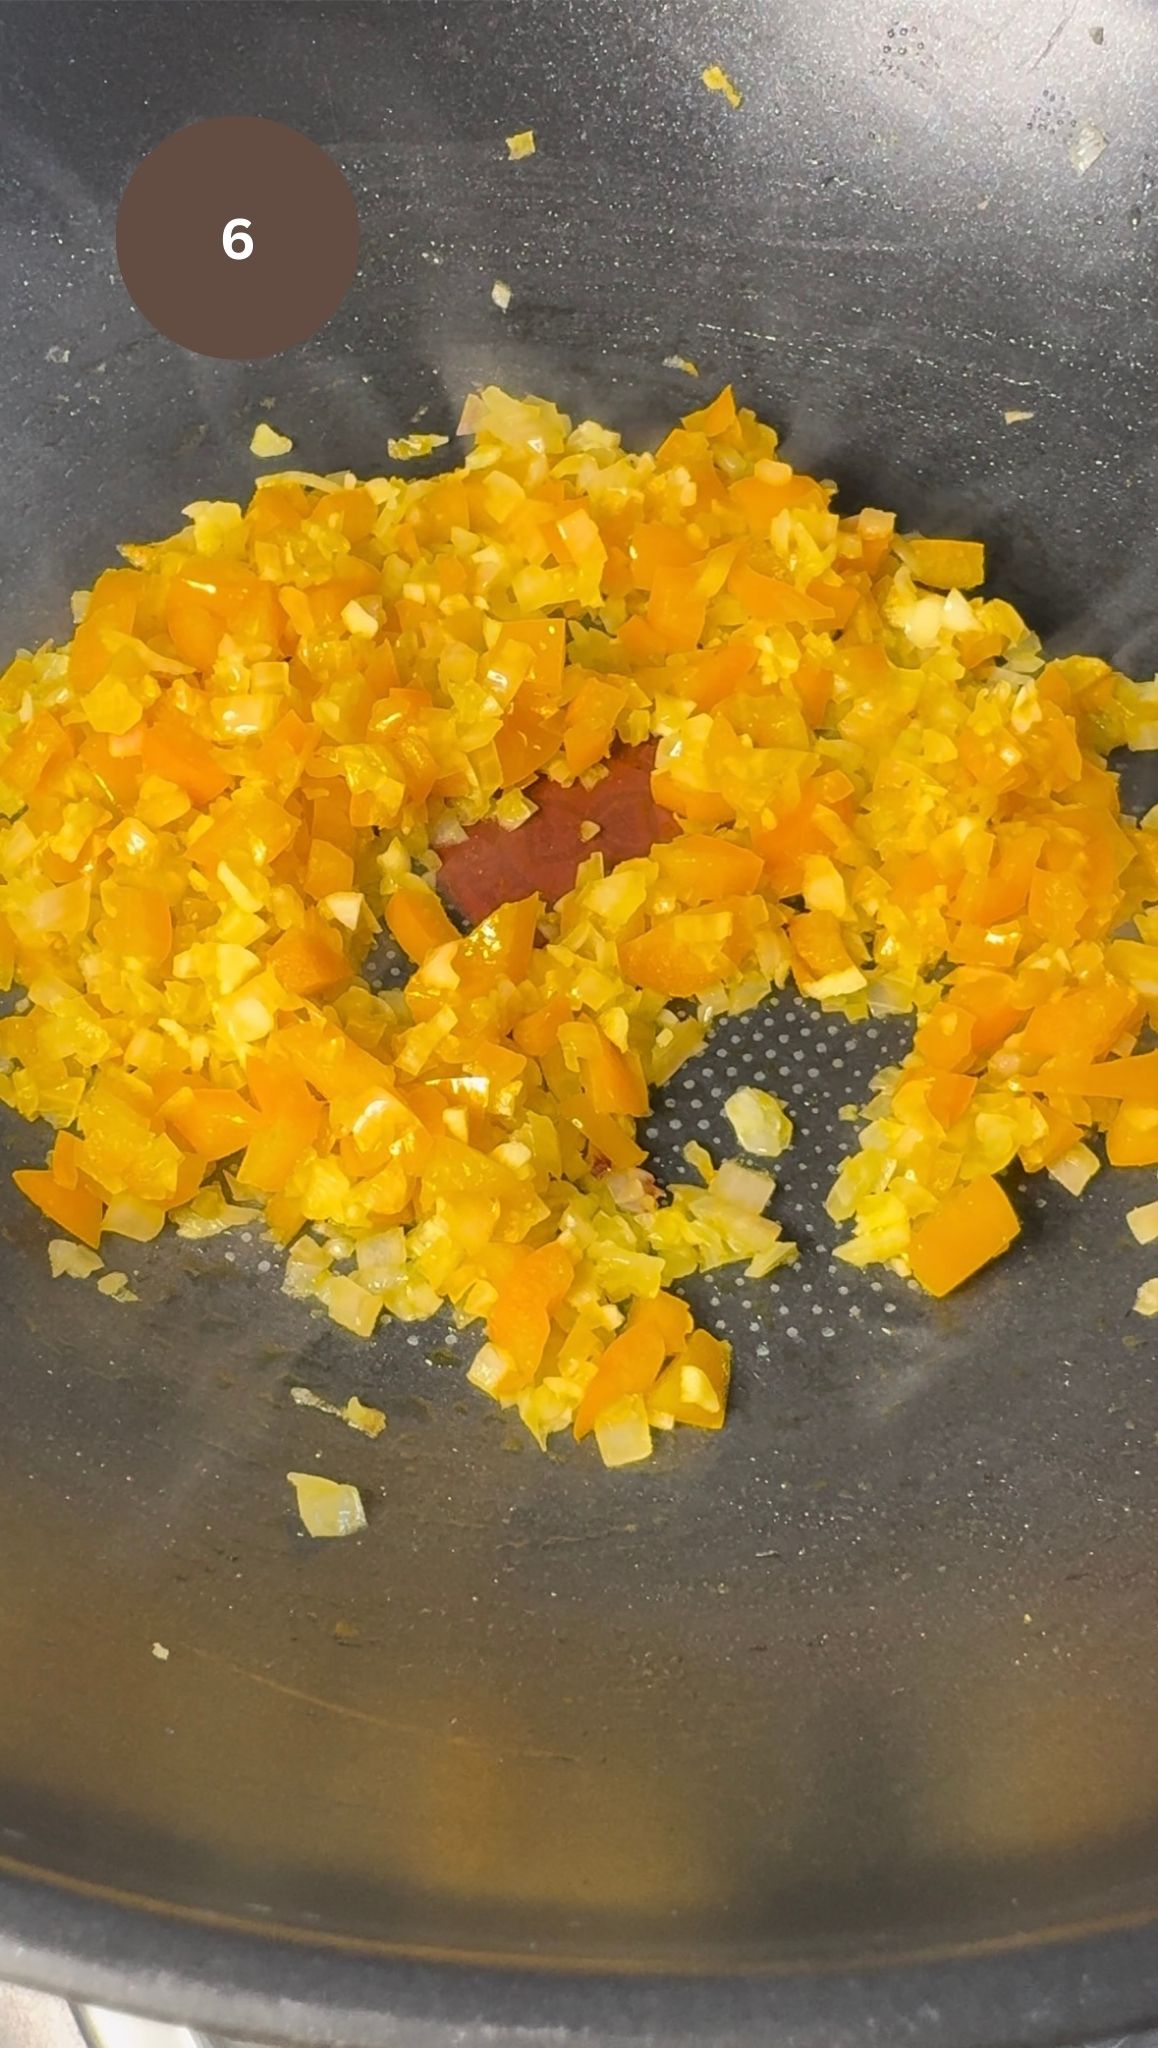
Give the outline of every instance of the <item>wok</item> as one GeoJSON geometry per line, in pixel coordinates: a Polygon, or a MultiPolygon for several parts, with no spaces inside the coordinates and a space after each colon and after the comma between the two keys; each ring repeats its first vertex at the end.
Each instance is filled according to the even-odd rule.
{"type": "MultiPolygon", "coordinates": [[[[835,1117],[890,1046],[788,1002],[724,1034],[656,1112],[661,1168],[690,1134],[714,1136],[730,1071],[769,1074],[799,1118],[779,1207],[807,1254],[777,1285],[700,1287],[700,1308],[738,1347],[734,1412],[719,1438],[681,1431],[648,1466],[611,1475],[571,1446],[547,1458],[465,1385],[443,1329],[358,1345],[281,1296],[256,1247],[160,1242],[125,1260],[142,1299],[126,1307],[48,1274],[40,1218],[3,1194],[0,1485],[0,1975],[291,2042],[554,2042],[1037,2043],[1119,2031],[1158,2018],[1158,1665],[1155,1636],[1158,1391],[1148,1326],[1127,1311],[1147,1265],[1122,1223],[1147,1176],[1101,1175],[1080,1203],[1050,1183],[1014,1191],[1027,1225],[1016,1253],[944,1306],[831,1267],[822,1193],[846,1129],[835,1117]],[[365,1490],[371,1527],[357,1542],[310,1545],[282,1477],[321,1449],[365,1490]],[[365,1444],[288,1401],[292,1382],[382,1401],[392,1426],[383,1444],[365,1444]]],[[[725,379],[787,431],[790,456],[927,530],[983,533],[992,579],[1051,638],[1149,673],[1157,656],[1158,340],[1153,306],[1158,15],[1140,0],[552,0],[9,2],[0,11],[0,248],[8,329],[0,372],[3,644],[67,632],[67,601],[124,539],[168,531],[191,497],[245,492],[253,421],[272,416],[308,466],[380,469],[386,432],[453,427],[463,394],[481,379],[539,391],[645,439],[725,379]],[[338,315],[305,347],[247,367],[192,357],[148,328],[117,278],[112,235],[119,193],[145,151],[189,119],[225,112],[274,115],[330,149],[354,186],[363,226],[360,272],[338,315]],[[699,83],[715,62],[743,88],[739,111],[699,83]],[[530,125],[539,153],[509,167],[501,137],[530,125]],[[699,362],[699,386],[662,363],[675,352],[699,362]]],[[[4,1118],[6,1164],[40,1160],[41,1134],[4,1118]]]]}

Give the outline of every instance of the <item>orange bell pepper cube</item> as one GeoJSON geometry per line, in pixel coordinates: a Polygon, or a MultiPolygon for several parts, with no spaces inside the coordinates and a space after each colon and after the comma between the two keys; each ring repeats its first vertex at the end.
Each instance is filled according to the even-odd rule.
{"type": "Polygon", "coordinates": [[[1028,1060],[1063,1058],[1097,1060],[1104,1057],[1124,1033],[1135,1027],[1142,1013],[1143,1003],[1135,990],[1123,984],[1111,981],[1061,994],[1035,1009],[1025,1025],[1021,1049],[1028,1060]]]}
{"type": "Polygon", "coordinates": [[[707,405],[682,416],[681,423],[684,429],[692,433],[700,433],[710,437],[720,434],[736,423],[737,415],[733,387],[729,384],[707,405]]]}
{"type": "Polygon", "coordinates": [[[1107,1158],[1113,1166],[1145,1166],[1158,1164],[1158,1106],[1126,1099],[1117,1112],[1107,1134],[1106,1145],[1107,1158]]]}
{"type": "Polygon", "coordinates": [[[270,950],[269,962],[283,988],[293,995],[309,997],[337,987],[349,979],[352,971],[340,943],[321,923],[316,927],[309,926],[285,932],[270,950]]]}
{"type": "Polygon", "coordinates": [[[104,1210],[100,1199],[90,1190],[79,1185],[65,1186],[48,1169],[18,1169],[12,1175],[15,1185],[48,1219],[94,1249],[99,1248],[104,1210]]]}
{"type": "Polygon", "coordinates": [[[605,1161],[615,1170],[624,1170],[642,1163],[647,1154],[621,1127],[612,1115],[596,1111],[591,1103],[580,1093],[560,1102],[559,1115],[560,1121],[572,1124],[586,1140],[594,1162],[605,1161]]]}
{"type": "Polygon", "coordinates": [[[938,1298],[945,1296],[1009,1247],[1021,1230],[1019,1219],[1003,1189],[992,1176],[981,1176],[954,1189],[933,1213],[914,1226],[908,1253],[913,1275],[927,1292],[938,1298]]]}
{"type": "Polygon", "coordinates": [[[654,770],[650,779],[651,794],[656,804],[698,824],[727,823],[734,815],[734,806],[716,792],[698,789],[682,782],[668,769],[654,770]]]}
{"type": "Polygon", "coordinates": [[[810,506],[823,509],[827,501],[826,493],[816,480],[793,472],[786,465],[779,465],[787,473],[777,478],[754,475],[741,478],[728,487],[728,497],[741,512],[756,535],[766,542],[770,526],[782,510],[810,506]]]}
{"type": "Polygon", "coordinates": [[[826,602],[799,589],[791,583],[759,572],[741,559],[734,566],[728,578],[727,589],[754,619],[765,625],[818,624],[832,619],[832,607],[826,602]]]}
{"type": "Polygon", "coordinates": [[[259,1113],[237,1089],[181,1087],[166,1103],[164,1113],[167,1120],[193,1153],[204,1159],[219,1160],[230,1156],[247,1146],[259,1123],[259,1113]]]}
{"type": "Polygon", "coordinates": [[[560,1043],[579,1057],[584,1082],[592,1107],[599,1114],[637,1116],[646,1115],[648,1107],[648,1089],[636,1054],[625,1053],[610,1041],[593,1020],[586,1018],[561,1025],[558,1035],[560,1043]]]}
{"type": "Polygon", "coordinates": [[[585,1390],[574,1417],[573,1432],[577,1442],[589,1434],[600,1414],[613,1403],[631,1394],[645,1394],[657,1377],[664,1362],[665,1342],[658,1328],[642,1323],[626,1329],[611,1341],[599,1359],[595,1375],[585,1390]]]}
{"type": "Polygon", "coordinates": [[[501,905],[476,925],[461,944],[460,970],[467,986],[472,986],[482,969],[482,979],[491,983],[498,975],[517,983],[525,980],[529,972],[538,924],[543,911],[543,898],[538,893],[501,905]]]}
{"type": "Polygon", "coordinates": [[[45,712],[35,716],[15,740],[4,759],[3,780],[27,796],[32,794],[49,764],[55,760],[71,755],[73,748],[72,738],[51,713],[45,712]]]}
{"type": "Polygon", "coordinates": [[[167,960],[172,949],[173,929],[169,902],[160,888],[108,882],[103,893],[108,914],[97,926],[97,937],[106,950],[130,966],[157,968],[167,960]]]}
{"type": "Polygon", "coordinates": [[[629,557],[635,586],[648,590],[652,589],[658,575],[663,571],[673,569],[687,571],[700,559],[702,553],[684,527],[660,521],[643,521],[632,529],[629,545],[629,557]]]}
{"type": "Polygon", "coordinates": [[[283,1188],[288,1177],[315,1142],[322,1124],[323,1108],[306,1084],[291,1073],[278,1071],[265,1062],[251,1057],[246,1070],[246,1083],[259,1108],[262,1118],[247,1146],[237,1173],[245,1184],[263,1192],[275,1193],[283,1188]]]}
{"type": "Polygon", "coordinates": [[[386,922],[393,936],[410,959],[420,966],[431,951],[460,937],[434,891],[425,884],[407,884],[396,890],[386,904],[386,922]]]}
{"type": "Polygon", "coordinates": [[[146,727],[142,743],[142,759],[146,771],[179,786],[198,807],[208,805],[229,787],[232,776],[221,764],[213,750],[186,719],[174,711],[168,711],[157,723],[146,727]]]}
{"type": "Polygon", "coordinates": [[[791,919],[788,926],[789,937],[802,958],[811,975],[818,979],[845,972],[854,965],[847,948],[841,923],[831,911],[818,910],[801,913],[791,919]]]}
{"type": "Polygon", "coordinates": [[[619,948],[620,963],[626,976],[637,984],[670,997],[693,997],[702,993],[727,973],[730,956],[725,949],[736,925],[732,911],[722,908],[675,915],[660,921],[634,939],[623,942],[619,948]]]}
{"type": "Polygon", "coordinates": [[[704,1330],[696,1329],[691,1332],[685,1348],[662,1371],[648,1394],[648,1413],[670,1416],[674,1421],[702,1429],[717,1430],[722,1428],[726,1413],[731,1361],[731,1346],[704,1330]],[[716,1398],[716,1407],[685,1399],[683,1369],[690,1366],[703,1374],[716,1398]]]}
{"type": "Polygon", "coordinates": [[[1148,1052],[1098,1063],[1067,1066],[1060,1061],[1055,1069],[1042,1072],[1025,1085],[1038,1087],[1045,1092],[1078,1095],[1150,1106],[1158,1112],[1158,1049],[1148,1052]]]}
{"type": "Polygon", "coordinates": [[[679,1352],[689,1339],[693,1328],[692,1312],[686,1303],[678,1297],[666,1291],[661,1291],[652,1297],[638,1299],[630,1310],[626,1326],[629,1330],[654,1329],[661,1337],[666,1355],[671,1356],[679,1352]]]}
{"type": "Polygon", "coordinates": [[[666,648],[672,651],[689,651],[697,647],[703,632],[706,618],[706,599],[698,593],[686,568],[665,567],[657,570],[646,609],[647,620],[666,648]]]}
{"type": "Polygon", "coordinates": [[[975,1077],[950,1071],[936,1073],[929,1083],[926,1094],[926,1103],[929,1110],[944,1130],[948,1131],[966,1113],[978,1085],[975,1077]]]}
{"type": "Polygon", "coordinates": [[[564,750],[568,765],[574,774],[579,775],[602,759],[608,752],[615,735],[616,722],[627,700],[627,690],[612,679],[594,675],[582,684],[568,707],[564,733],[564,750]]]}
{"type": "Polygon", "coordinates": [[[932,588],[946,590],[956,588],[962,591],[972,589],[983,583],[985,575],[985,553],[983,544],[978,541],[905,536],[897,549],[917,582],[932,588]]]}
{"type": "Polygon", "coordinates": [[[713,835],[689,833],[654,848],[652,856],[658,863],[662,880],[682,904],[698,905],[732,895],[746,895],[757,888],[765,865],[759,853],[713,835]]]}
{"type": "Polygon", "coordinates": [[[756,664],[757,650],[753,642],[735,637],[695,656],[681,684],[700,709],[709,709],[739,691],[756,664]]]}
{"type": "Polygon", "coordinates": [[[316,901],[327,895],[352,889],[354,881],[354,861],[348,852],[323,838],[315,838],[310,843],[304,880],[305,893],[316,901]]]}
{"type": "Polygon", "coordinates": [[[61,1187],[68,1189],[76,1189],[79,1180],[83,1153],[81,1139],[72,1131],[63,1128],[57,1134],[49,1161],[49,1168],[54,1178],[61,1187]]]}
{"type": "Polygon", "coordinates": [[[509,1357],[522,1383],[528,1382],[539,1368],[550,1331],[551,1314],[565,1296],[574,1276],[574,1263],[565,1247],[558,1241],[533,1250],[523,1250],[499,1286],[497,1297],[486,1320],[490,1340],[509,1357]]]}
{"type": "Polygon", "coordinates": [[[572,1014],[572,1003],[563,995],[556,994],[539,1008],[531,1012],[514,1025],[511,1035],[522,1051],[536,1059],[542,1058],[557,1043],[560,1027],[572,1014]]]}

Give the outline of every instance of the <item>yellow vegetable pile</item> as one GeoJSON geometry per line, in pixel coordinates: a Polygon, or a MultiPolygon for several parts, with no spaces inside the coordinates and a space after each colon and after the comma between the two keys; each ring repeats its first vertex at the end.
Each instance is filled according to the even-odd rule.
{"type": "MultiPolygon", "coordinates": [[[[474,444],[458,472],[414,481],[284,473],[262,479],[249,506],[202,502],[173,539],[135,547],[76,604],[73,641],[13,660],[0,694],[0,977],[29,998],[0,1024],[0,1096],[57,1131],[47,1164],[16,1179],[52,1221],[93,1247],[105,1232],[147,1241],[171,1218],[194,1236],[258,1216],[288,1252],[285,1287],[364,1336],[382,1315],[423,1319],[443,1305],[486,1328],[469,1377],[520,1414],[539,1440],[569,1424],[615,1464],[648,1455],[653,1428],[722,1423],[729,1349],[693,1324],[669,1282],[733,1260],[758,1277],[794,1254],[766,1212],[770,1175],[693,1149],[697,1181],[657,1192],[635,1131],[651,1089],[699,1049],[714,1016],[751,1007],[787,983],[850,1017],[915,1012],[913,1051],[885,1076],[829,1201],[852,1262],[890,1261],[942,1294],[1006,1245],[1018,1224],[996,1176],[1015,1159],[1077,1184],[1097,1162],[1085,1139],[1104,1128],[1111,1160],[1158,1163],[1158,1054],[1133,1049],[1158,1006],[1158,821],[1122,818],[1108,749],[1158,745],[1158,698],[1092,659],[1048,662],[1011,606],[970,596],[984,573],[977,543],[895,537],[890,514],[837,518],[829,489],[778,460],[776,435],[723,393],[648,454],[628,454],[610,431],[490,388],[463,415],[474,444]],[[658,741],[651,789],[681,832],[605,875],[597,844],[557,907],[528,892],[461,937],[432,888],[439,852],[486,816],[518,829],[535,775],[596,781],[615,746],[658,741]],[[360,971],[383,922],[414,964],[405,989],[374,994],[360,971]]],[[[785,1140],[775,1103],[738,1104],[733,1125],[771,1156],[785,1140]]]]}

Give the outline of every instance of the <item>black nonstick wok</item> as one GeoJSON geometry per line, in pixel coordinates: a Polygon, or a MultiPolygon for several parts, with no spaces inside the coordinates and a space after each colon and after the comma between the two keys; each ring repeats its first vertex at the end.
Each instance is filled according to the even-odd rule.
{"type": "MultiPolygon", "coordinates": [[[[588,1446],[542,1457],[515,1423],[470,1391],[443,1327],[357,1344],[282,1296],[255,1243],[124,1247],[139,1302],[125,1307],[48,1273],[42,1221],[8,1189],[0,1213],[0,1974],[267,2039],[349,2043],[551,2042],[1050,2043],[1158,2020],[1158,1379],[1152,1330],[1129,1307],[1153,1263],[1122,1222],[1154,1175],[1101,1174],[1080,1203],[1041,1179],[1014,1191],[1026,1224],[1015,1253],[943,1306],[831,1265],[822,1193],[847,1128],[835,1117],[893,1045],[789,1002],[727,1031],[656,1109],[660,1169],[690,1135],[717,1136],[730,1072],[767,1074],[798,1117],[779,1207],[806,1255],[773,1286],[728,1281],[696,1298],[738,1348],[734,1411],[720,1437],[681,1432],[645,1467],[605,1474],[588,1446]],[[283,1475],[318,1453],[365,1489],[371,1526],[357,1541],[313,1545],[299,1530],[283,1475]],[[381,1402],[391,1432],[370,1445],[290,1402],[290,1384],[381,1402]]],[[[246,492],[252,424],[270,416],[310,467],[380,470],[386,433],[452,428],[469,387],[498,379],[648,438],[726,380],[786,430],[790,455],[928,531],[984,534],[992,578],[1060,648],[1080,646],[1148,674],[1158,653],[1157,11],[1139,0],[284,0],[7,0],[0,8],[0,625],[5,649],[68,628],[68,599],[125,539],[169,531],[190,498],[246,492]],[[118,280],[112,230],[121,189],[147,149],[197,116],[270,114],[323,143],[347,172],[362,216],[361,269],[338,315],[306,346],[249,367],[192,357],[148,328],[118,280]],[[699,81],[718,62],[744,92],[738,111],[699,81]],[[537,156],[508,166],[503,135],[531,126],[537,156]],[[663,358],[695,359],[698,386],[663,358]]],[[[4,1170],[43,1157],[43,1133],[3,1117],[4,1170]]],[[[1142,760],[1127,786],[1140,807],[1158,796],[1142,760]]]]}

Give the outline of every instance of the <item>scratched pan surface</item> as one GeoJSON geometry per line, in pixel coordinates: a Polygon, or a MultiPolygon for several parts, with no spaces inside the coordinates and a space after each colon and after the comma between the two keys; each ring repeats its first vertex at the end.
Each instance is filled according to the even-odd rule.
{"type": "MultiPolygon", "coordinates": [[[[890,1047],[789,1002],[727,1031],[657,1106],[652,1136],[663,1169],[689,1135],[721,1139],[721,1098],[743,1077],[786,1093],[799,1126],[779,1205],[806,1255],[771,1287],[726,1281],[697,1297],[738,1350],[734,1414],[719,1439],[680,1432],[645,1468],[612,1476],[566,1446],[549,1459],[464,1384],[446,1331],[386,1334],[365,1350],[283,1298],[258,1245],[125,1247],[141,1301],[127,1309],[48,1276],[40,1223],[3,1196],[0,1416],[0,1972],[265,2036],[328,2041],[560,2040],[1023,2041],[1090,2035],[1158,2015],[1158,1661],[1155,1640],[1158,1391],[1146,1327],[1128,1308],[1148,1264],[1122,1227],[1132,1181],[1103,1175],[1080,1204],[1035,1182],[1016,1254],[945,1307],[833,1266],[821,1197],[849,1128],[835,1118],[890,1047]],[[371,1527],[357,1542],[313,1546],[295,1529],[283,1473],[316,1457],[364,1487],[371,1527]],[[370,1446],[290,1404],[290,1383],[381,1400],[392,1427],[370,1446]]],[[[1051,634],[1150,672],[1158,655],[1154,132],[1158,15],[1139,0],[962,0],[953,9],[908,0],[626,0],[75,6],[0,5],[0,262],[8,330],[0,368],[0,623],[5,644],[54,630],[118,538],[165,531],[191,496],[240,494],[262,399],[312,466],[379,466],[385,432],[451,425],[471,383],[497,377],[653,436],[691,394],[662,357],[683,352],[786,426],[793,455],[923,526],[984,533],[997,586],[1051,634]],[[147,330],[115,278],[111,234],[118,191],[144,150],[193,116],[274,114],[330,146],[356,188],[364,230],[361,272],[338,318],[304,349],[247,369],[193,359],[147,330]],[[704,63],[723,63],[745,89],[739,113],[698,84],[704,63]],[[512,170],[500,137],[530,124],[540,153],[512,170]],[[1083,178],[1070,152],[1087,124],[1109,145],[1083,178]],[[505,319],[489,302],[495,276],[513,287],[505,319]]],[[[39,1135],[4,1124],[7,1163],[39,1157],[39,1135]]]]}

